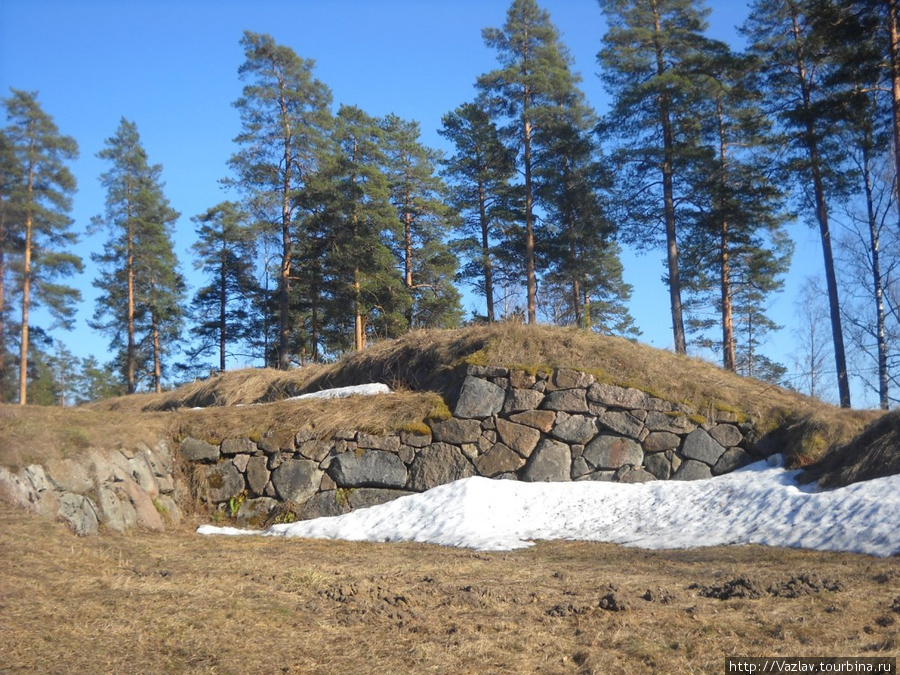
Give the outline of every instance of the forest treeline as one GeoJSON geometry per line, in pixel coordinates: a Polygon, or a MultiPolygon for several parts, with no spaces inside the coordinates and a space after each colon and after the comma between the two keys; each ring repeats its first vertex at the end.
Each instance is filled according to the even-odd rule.
{"type": "Polygon", "coordinates": [[[100,271],[93,284],[99,291],[91,327],[107,338],[112,362],[74,358],[50,333],[71,326],[80,294],[65,281],[83,268],[71,249],[79,236],[69,215],[76,182],[67,165],[78,156],[77,142],[60,131],[32,92],[14,89],[3,102],[8,125],[0,131],[0,401],[65,404],[162,387],[238,358],[284,369],[325,360],[416,328],[455,327],[467,321],[538,320],[630,337],[639,335],[628,310],[631,289],[623,280],[619,241],[664,256],[675,351],[685,354],[689,344],[718,353],[724,369],[782,383],[787,367],[766,357],[761,346],[776,325],[766,313],[772,294],[781,290],[793,251],[791,227],[814,226],[820,234],[824,284],[812,283],[798,314],[803,345],[798,387],[818,395],[836,386],[841,405],[850,406],[849,374],[857,374],[888,408],[897,371],[899,216],[896,195],[900,125],[900,56],[898,52],[898,0],[754,0],[741,31],[748,45],[742,52],[708,36],[703,0],[598,0],[607,26],[597,41],[599,73],[612,104],[602,117],[588,104],[570,56],[549,16],[534,0],[513,0],[503,26],[481,31],[497,62],[475,80],[477,96],[445,114],[439,131],[451,150],[445,155],[422,143],[418,121],[372,116],[360,108],[335,102],[310,61],[266,34],[243,33],[242,95],[234,103],[242,123],[223,180],[229,198],[192,217],[197,235],[192,261],[205,282],[190,293],[173,247],[173,228],[180,215],[167,200],[159,166],[146,155],[136,123],[123,118],[98,155],[107,167],[99,178],[107,197],[88,227],[107,236],[104,248],[91,256],[100,271]],[[465,284],[484,299],[483,314],[465,318],[459,291],[465,284]],[[37,327],[29,317],[36,306],[47,309],[54,325],[37,327]]]}

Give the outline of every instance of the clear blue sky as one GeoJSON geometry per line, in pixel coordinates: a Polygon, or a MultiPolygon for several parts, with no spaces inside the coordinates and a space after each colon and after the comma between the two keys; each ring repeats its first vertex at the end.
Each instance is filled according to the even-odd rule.
{"type": "MultiPolygon", "coordinates": [[[[108,167],[95,156],[124,117],[136,123],[151,161],[162,165],[167,197],[181,216],[177,224],[176,249],[189,282],[196,284],[189,248],[196,236],[190,218],[228,197],[217,182],[227,175],[226,161],[233,152],[240,121],[232,105],[243,87],[236,72],[244,57],[238,42],[244,30],[271,34],[275,40],[316,61],[316,76],[331,88],[336,103],[356,104],[374,116],[392,113],[421,123],[423,143],[446,150],[446,143],[437,133],[442,115],[474,97],[475,78],[496,66],[495,55],[482,44],[481,28],[503,26],[508,0],[197,0],[0,0],[0,95],[7,96],[10,87],[40,92],[39,103],[55,120],[61,132],[77,139],[82,156],[73,166],[79,186],[72,213],[77,230],[84,232],[92,216],[102,213],[105,197],[97,178],[108,167]]],[[[596,0],[538,0],[549,13],[574,58],[587,98],[602,115],[608,102],[597,74],[596,57],[605,28],[596,0]]],[[[667,292],[661,282],[664,250],[638,256],[626,250],[623,258],[626,280],[635,286],[631,309],[643,334],[642,341],[668,349],[672,344],[667,292]]],[[[771,315],[786,328],[772,338],[763,350],[789,367],[795,346],[792,332],[797,291],[805,276],[820,273],[820,246],[816,233],[800,223],[792,228],[797,248],[786,291],[772,300],[771,315]]],[[[93,313],[95,292],[90,282],[98,275],[88,256],[106,241],[103,233],[83,238],[78,250],[87,263],[84,275],[75,282],[85,296],[76,332],[56,334],[78,357],[93,354],[106,361],[106,338],[92,333],[85,324],[93,313]]],[[[733,44],[739,39],[734,29],[747,15],[746,3],[735,0],[711,0],[710,34],[733,44]]],[[[478,302],[470,297],[465,310],[468,315],[478,302]]]]}

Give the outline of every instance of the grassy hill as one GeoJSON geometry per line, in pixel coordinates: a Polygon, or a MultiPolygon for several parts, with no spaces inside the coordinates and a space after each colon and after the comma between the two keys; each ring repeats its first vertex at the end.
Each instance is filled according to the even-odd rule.
{"type": "Polygon", "coordinates": [[[707,417],[715,411],[730,411],[754,422],[761,433],[773,432],[773,440],[788,453],[795,465],[807,465],[821,458],[828,449],[844,446],[869,423],[881,416],[877,411],[846,411],[774,385],[728,373],[710,363],[622,339],[556,327],[501,324],[446,331],[416,331],[396,340],[382,342],[330,365],[312,365],[286,372],[264,369],[249,369],[227,372],[160,394],[142,394],[107,400],[74,410],[3,407],[0,412],[0,462],[9,465],[33,460],[32,454],[46,452],[78,452],[80,448],[116,443],[120,437],[166,432],[176,436],[188,434],[213,439],[236,434],[251,435],[270,429],[312,429],[323,436],[338,429],[359,428],[374,431],[414,428],[428,418],[449,415],[445,401],[450,401],[467,365],[492,365],[537,372],[566,367],[591,373],[601,382],[640,389],[658,398],[685,404],[707,417]],[[399,393],[391,397],[283,402],[287,398],[306,392],[369,382],[386,383],[399,393]]]}

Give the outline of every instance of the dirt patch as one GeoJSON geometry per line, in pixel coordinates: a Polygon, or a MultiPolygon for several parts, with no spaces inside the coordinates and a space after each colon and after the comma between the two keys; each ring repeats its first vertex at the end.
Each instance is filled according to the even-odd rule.
{"type": "Polygon", "coordinates": [[[48,672],[233,673],[247,671],[298,674],[425,672],[438,673],[532,672],[586,675],[613,672],[724,672],[724,655],[895,655],[900,647],[896,629],[900,596],[895,560],[855,555],[772,549],[754,546],[654,552],[586,542],[541,542],[527,550],[490,554],[418,544],[380,544],[251,537],[201,537],[190,531],[76,538],[63,526],[8,509],[0,509],[0,542],[4,563],[0,579],[0,673],[48,672]],[[739,578],[754,579],[762,597],[721,600],[688,590],[693,583],[720,586],[739,578]],[[768,588],[819,587],[815,593],[769,592],[768,588]],[[824,580],[840,579],[841,588],[829,591],[824,580]]]}
{"type": "Polygon", "coordinates": [[[730,579],[719,585],[708,585],[693,584],[688,588],[697,590],[702,597],[726,600],[737,598],[748,599],[756,599],[768,596],[779,598],[796,598],[826,591],[835,592],[844,590],[844,584],[840,579],[822,578],[814,573],[802,573],[785,579],[777,579],[770,577],[753,577],[741,576],[730,579]]]}

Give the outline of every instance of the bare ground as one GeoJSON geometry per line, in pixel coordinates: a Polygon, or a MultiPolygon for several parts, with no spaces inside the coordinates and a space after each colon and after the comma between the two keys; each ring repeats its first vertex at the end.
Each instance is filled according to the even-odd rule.
{"type": "Polygon", "coordinates": [[[190,529],[164,534],[103,535],[77,539],[64,526],[0,505],[0,673],[646,673],[722,673],[726,656],[897,656],[900,651],[900,571],[896,559],[755,547],[736,547],[656,552],[595,543],[541,542],[531,549],[506,553],[484,553],[416,544],[380,544],[258,538],[200,537],[190,529]]]}

